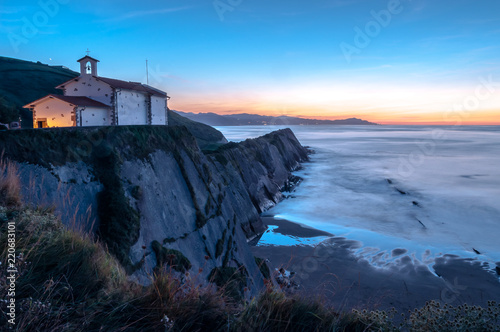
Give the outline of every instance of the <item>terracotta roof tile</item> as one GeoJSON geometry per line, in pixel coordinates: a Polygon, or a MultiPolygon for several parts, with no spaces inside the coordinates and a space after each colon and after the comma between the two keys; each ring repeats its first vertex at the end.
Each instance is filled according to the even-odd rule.
{"type": "Polygon", "coordinates": [[[144,92],[154,95],[165,97],[167,97],[166,93],[162,91],[144,84],[136,82],[130,82],[109,78],[97,76],[96,79],[104,82],[115,88],[119,88],[144,92]]]}
{"type": "Polygon", "coordinates": [[[33,105],[36,104],[44,99],[49,98],[55,98],[78,106],[97,107],[104,107],[109,108],[110,106],[100,102],[87,97],[73,96],[66,96],[50,94],[42,98],[32,102],[24,106],[24,108],[30,108],[32,104],[33,105]]]}

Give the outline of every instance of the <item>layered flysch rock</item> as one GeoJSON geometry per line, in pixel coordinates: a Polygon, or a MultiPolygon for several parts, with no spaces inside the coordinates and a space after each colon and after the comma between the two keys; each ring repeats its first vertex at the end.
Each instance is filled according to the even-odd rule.
{"type": "Polygon", "coordinates": [[[18,162],[25,200],[34,205],[53,206],[65,224],[96,232],[128,269],[131,277],[142,283],[148,283],[148,277],[158,265],[165,264],[176,271],[189,272],[190,276],[206,282],[209,278],[225,281],[237,274],[239,282],[245,284],[251,295],[262,287],[263,278],[245,241],[265,230],[259,214],[279,202],[282,196],[281,191],[300,162],[307,159],[307,153],[289,129],[281,130],[256,139],[226,144],[215,151],[203,153],[199,148],[194,137],[183,127],[133,127],[45,130],[32,130],[2,133],[0,141],[6,157],[18,162]]]}

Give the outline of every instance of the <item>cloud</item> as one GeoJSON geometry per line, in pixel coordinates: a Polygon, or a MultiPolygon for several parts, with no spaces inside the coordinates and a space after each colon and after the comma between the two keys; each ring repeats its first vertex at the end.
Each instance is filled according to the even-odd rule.
{"type": "Polygon", "coordinates": [[[190,6],[185,6],[181,7],[171,8],[156,9],[152,10],[132,11],[117,17],[111,18],[104,20],[109,22],[111,21],[115,22],[118,21],[122,21],[135,18],[147,16],[148,16],[171,13],[186,10],[187,10],[193,7],[190,6]]]}

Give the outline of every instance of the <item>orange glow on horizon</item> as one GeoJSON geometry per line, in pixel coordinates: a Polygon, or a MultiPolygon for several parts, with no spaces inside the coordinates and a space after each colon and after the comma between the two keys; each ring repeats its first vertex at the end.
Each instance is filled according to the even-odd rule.
{"type": "Polygon", "coordinates": [[[328,86],[322,86],[295,87],[288,89],[282,87],[265,90],[243,90],[219,94],[214,92],[199,95],[195,98],[190,95],[181,93],[171,100],[171,108],[184,112],[203,113],[211,112],[222,115],[244,113],[272,116],[285,116],[324,120],[335,120],[351,118],[357,118],[375,123],[389,125],[500,125],[500,95],[493,93],[489,98],[482,100],[473,108],[468,110],[465,102],[474,96],[474,88],[460,87],[405,86],[401,87],[388,85],[377,87],[369,85],[355,87],[338,85],[328,86]]]}
{"type": "Polygon", "coordinates": [[[213,113],[221,115],[238,114],[244,113],[268,116],[287,116],[307,119],[326,120],[341,120],[349,118],[356,118],[383,125],[500,125],[500,110],[484,110],[478,111],[468,114],[448,111],[438,112],[422,112],[418,114],[406,114],[405,112],[376,110],[370,112],[366,110],[362,111],[343,112],[328,112],[328,114],[323,110],[312,110],[306,111],[298,109],[292,109],[284,107],[271,107],[267,108],[260,105],[251,105],[257,107],[244,107],[235,105],[229,106],[204,104],[206,105],[184,105],[180,104],[172,107],[174,109],[185,112],[200,113],[213,113]]]}

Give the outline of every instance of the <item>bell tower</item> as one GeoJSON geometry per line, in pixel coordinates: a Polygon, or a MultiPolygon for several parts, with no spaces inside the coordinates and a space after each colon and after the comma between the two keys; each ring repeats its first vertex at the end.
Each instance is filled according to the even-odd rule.
{"type": "Polygon", "coordinates": [[[87,54],[87,55],[76,61],[80,63],[80,72],[81,76],[89,75],[93,76],[97,76],[97,63],[100,61],[91,57],[87,54]]]}

